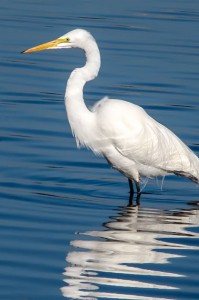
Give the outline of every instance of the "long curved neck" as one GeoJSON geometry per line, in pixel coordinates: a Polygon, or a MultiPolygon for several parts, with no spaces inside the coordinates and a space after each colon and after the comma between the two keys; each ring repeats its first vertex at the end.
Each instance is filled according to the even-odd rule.
{"type": "Polygon", "coordinates": [[[93,113],[89,110],[85,104],[83,97],[83,89],[86,82],[94,79],[98,74],[100,67],[101,62],[100,57],[100,53],[97,45],[94,39],[89,41],[84,49],[87,60],[84,67],[75,69],[71,74],[68,80],[66,87],[65,98],[65,102],[68,119],[72,130],[79,144],[86,144],[86,136],[88,127],[92,126],[93,116],[92,118],[93,113]]]}

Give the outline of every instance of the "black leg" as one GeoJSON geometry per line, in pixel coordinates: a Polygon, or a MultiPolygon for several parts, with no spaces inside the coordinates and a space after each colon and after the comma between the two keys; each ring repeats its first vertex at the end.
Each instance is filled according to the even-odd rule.
{"type": "MultiPolygon", "coordinates": [[[[130,193],[129,198],[128,207],[139,206],[140,204],[141,191],[140,193],[138,190],[136,197],[136,204],[133,204],[134,192],[133,193],[131,189],[130,188],[130,193]]],[[[129,184],[130,186],[130,183],[129,184]]]]}
{"type": "Polygon", "coordinates": [[[139,182],[135,182],[137,191],[137,194],[141,194],[141,192],[139,182]]]}
{"type": "Polygon", "coordinates": [[[140,201],[141,193],[138,193],[136,199],[136,206],[139,206],[140,205],[140,201]]]}
{"type": "MultiPolygon", "coordinates": [[[[133,183],[131,179],[128,179],[128,181],[130,189],[130,194],[134,194],[134,190],[133,183]]],[[[139,184],[139,182],[135,182],[137,193],[138,194],[142,193],[141,192],[139,184]]]]}
{"type": "Polygon", "coordinates": [[[133,195],[134,194],[134,190],[133,183],[131,179],[128,179],[129,186],[130,190],[130,194],[133,195]]]}
{"type": "Polygon", "coordinates": [[[132,180],[128,179],[129,187],[130,189],[129,202],[128,206],[132,206],[133,204],[134,189],[132,180]]]}
{"type": "MultiPolygon", "coordinates": [[[[132,206],[133,204],[134,189],[133,185],[133,181],[130,179],[128,179],[129,186],[130,190],[129,203],[128,207],[129,206],[132,206]]],[[[140,204],[140,200],[141,192],[139,182],[135,182],[137,192],[136,201],[136,205],[139,206],[140,204]]]]}

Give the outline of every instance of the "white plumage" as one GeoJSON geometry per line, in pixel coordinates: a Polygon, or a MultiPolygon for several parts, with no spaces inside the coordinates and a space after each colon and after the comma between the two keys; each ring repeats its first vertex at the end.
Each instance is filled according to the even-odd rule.
{"type": "Polygon", "coordinates": [[[140,106],[121,100],[105,98],[95,104],[91,111],[85,104],[83,97],[83,88],[86,82],[92,80],[97,76],[100,66],[100,53],[97,45],[94,39],[90,33],[81,29],[76,29],[51,42],[46,43],[27,50],[22,53],[26,53],[46,49],[71,48],[80,48],[84,50],[87,59],[84,67],[75,69],[71,74],[66,86],[65,101],[68,118],[71,128],[79,146],[84,146],[91,149],[92,151],[105,157],[112,167],[118,170],[128,178],[131,192],[133,192],[133,188],[132,181],[136,182],[137,192],[140,193],[139,182],[141,176],[151,177],[160,176],[164,176],[172,173],[189,178],[199,184],[199,159],[175,134],[149,116],[140,106]]]}

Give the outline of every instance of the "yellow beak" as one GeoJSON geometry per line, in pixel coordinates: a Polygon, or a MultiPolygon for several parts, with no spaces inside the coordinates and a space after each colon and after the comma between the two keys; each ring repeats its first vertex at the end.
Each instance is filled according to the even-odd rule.
{"type": "Polygon", "coordinates": [[[66,42],[65,41],[65,39],[58,39],[42,44],[39,45],[28,49],[23,51],[22,50],[22,54],[24,54],[34,52],[41,51],[43,50],[56,48],[58,44],[66,42]]]}

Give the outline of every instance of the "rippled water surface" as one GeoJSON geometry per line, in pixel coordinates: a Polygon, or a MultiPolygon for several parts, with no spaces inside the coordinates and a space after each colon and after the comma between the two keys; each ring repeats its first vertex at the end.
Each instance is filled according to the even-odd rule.
{"type": "Polygon", "coordinates": [[[138,0],[84,1],[77,0],[9,1],[2,0],[0,4],[0,33],[1,39],[0,58],[1,76],[0,103],[1,107],[0,128],[0,155],[1,161],[0,184],[0,300],[45,299],[133,299],[137,300],[162,299],[199,299],[199,214],[198,210],[199,188],[193,182],[173,176],[162,179],[149,180],[143,190],[140,206],[128,204],[128,186],[125,178],[110,168],[104,160],[83,149],[78,151],[67,121],[63,99],[66,81],[72,69],[83,64],[85,57],[78,49],[40,52],[21,56],[22,50],[53,39],[75,28],[85,28],[92,32],[99,45],[102,58],[102,66],[98,79],[88,84],[84,91],[87,104],[91,106],[99,99],[107,95],[131,101],[142,106],[156,119],[170,128],[178,135],[199,155],[198,115],[199,91],[198,81],[199,75],[199,0],[151,1],[138,0]]]}

